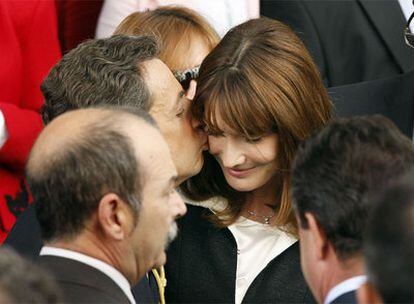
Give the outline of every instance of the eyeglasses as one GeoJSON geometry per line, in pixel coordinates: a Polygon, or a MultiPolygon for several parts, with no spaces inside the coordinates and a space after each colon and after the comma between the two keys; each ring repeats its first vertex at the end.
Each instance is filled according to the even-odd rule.
{"type": "Polygon", "coordinates": [[[409,18],[407,22],[406,27],[404,30],[404,33],[405,43],[409,46],[413,48],[414,48],[414,35],[410,30],[410,24],[414,17],[414,11],[409,18]]]}
{"type": "Polygon", "coordinates": [[[173,73],[175,77],[180,83],[185,91],[187,91],[189,88],[191,80],[198,78],[200,66],[196,66],[196,67],[182,71],[177,71],[173,72],[173,73]]]}

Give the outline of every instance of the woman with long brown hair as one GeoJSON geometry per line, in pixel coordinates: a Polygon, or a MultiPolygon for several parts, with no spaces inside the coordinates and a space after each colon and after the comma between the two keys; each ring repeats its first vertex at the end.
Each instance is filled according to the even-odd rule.
{"type": "Polygon", "coordinates": [[[199,174],[186,182],[182,189],[187,196],[196,201],[204,200],[201,206],[188,206],[188,213],[180,222],[180,235],[168,251],[167,276],[167,301],[203,303],[244,302],[312,302],[313,298],[302,276],[295,219],[293,214],[290,193],[291,165],[299,143],[312,132],[324,126],[331,118],[332,106],[317,69],[303,44],[290,28],[277,21],[262,18],[249,21],[232,29],[206,58],[201,65],[193,110],[193,114],[204,121],[209,140],[210,154],[206,154],[203,169],[199,174]]]}

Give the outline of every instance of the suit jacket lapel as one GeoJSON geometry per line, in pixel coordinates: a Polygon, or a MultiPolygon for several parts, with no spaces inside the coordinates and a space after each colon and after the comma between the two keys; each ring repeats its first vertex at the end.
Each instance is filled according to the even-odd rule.
{"type": "Polygon", "coordinates": [[[396,62],[404,73],[414,69],[414,50],[406,45],[404,41],[403,32],[405,25],[405,19],[397,0],[386,1],[358,0],[362,7],[382,38],[385,44],[393,56],[396,62]]]}
{"type": "Polygon", "coordinates": [[[158,287],[155,281],[155,285],[153,282],[155,279],[152,274],[151,270],[148,274],[149,278],[147,278],[146,274],[134,287],[133,285],[132,292],[134,297],[136,301],[136,303],[157,303],[159,302],[158,287]]]}

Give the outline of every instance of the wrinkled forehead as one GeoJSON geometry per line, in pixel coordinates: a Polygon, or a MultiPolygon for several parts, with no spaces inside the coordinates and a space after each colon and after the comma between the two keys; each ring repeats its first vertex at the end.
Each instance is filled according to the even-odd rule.
{"type": "Polygon", "coordinates": [[[149,89],[151,94],[154,94],[170,89],[171,86],[178,85],[178,82],[174,76],[172,72],[164,62],[159,59],[155,58],[155,59],[148,60],[142,63],[141,65],[143,69],[143,75],[145,82],[149,89]]]}
{"type": "Polygon", "coordinates": [[[170,155],[171,154],[163,153],[167,151],[166,150],[162,153],[159,151],[149,156],[148,160],[144,166],[142,174],[141,182],[142,192],[143,196],[150,195],[155,195],[155,193],[167,194],[170,190],[174,189],[177,181],[177,172],[170,155]]]}
{"type": "Polygon", "coordinates": [[[128,134],[133,144],[136,156],[138,161],[141,179],[143,183],[142,186],[155,183],[160,183],[165,186],[171,179],[175,179],[177,174],[175,166],[173,162],[169,148],[165,140],[158,129],[150,125],[143,122],[131,122],[128,123],[128,134]]]}
{"type": "Polygon", "coordinates": [[[182,99],[183,92],[181,86],[168,67],[159,59],[153,59],[143,63],[144,74],[143,76],[146,84],[150,92],[152,104],[150,111],[152,112],[161,110],[172,111],[182,99]]]}

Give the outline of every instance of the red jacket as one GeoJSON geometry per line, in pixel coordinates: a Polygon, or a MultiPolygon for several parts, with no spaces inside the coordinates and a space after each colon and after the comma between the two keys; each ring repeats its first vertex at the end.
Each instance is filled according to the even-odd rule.
{"type": "Polygon", "coordinates": [[[0,110],[3,114],[8,132],[8,139],[0,150],[0,245],[14,224],[16,218],[25,208],[28,201],[27,193],[22,186],[25,161],[34,142],[42,127],[42,122],[38,111],[43,103],[43,99],[40,89],[40,84],[50,69],[59,59],[61,55],[58,39],[55,2],[51,0],[33,0],[29,1],[13,0],[1,0],[0,5],[0,110]]]}

